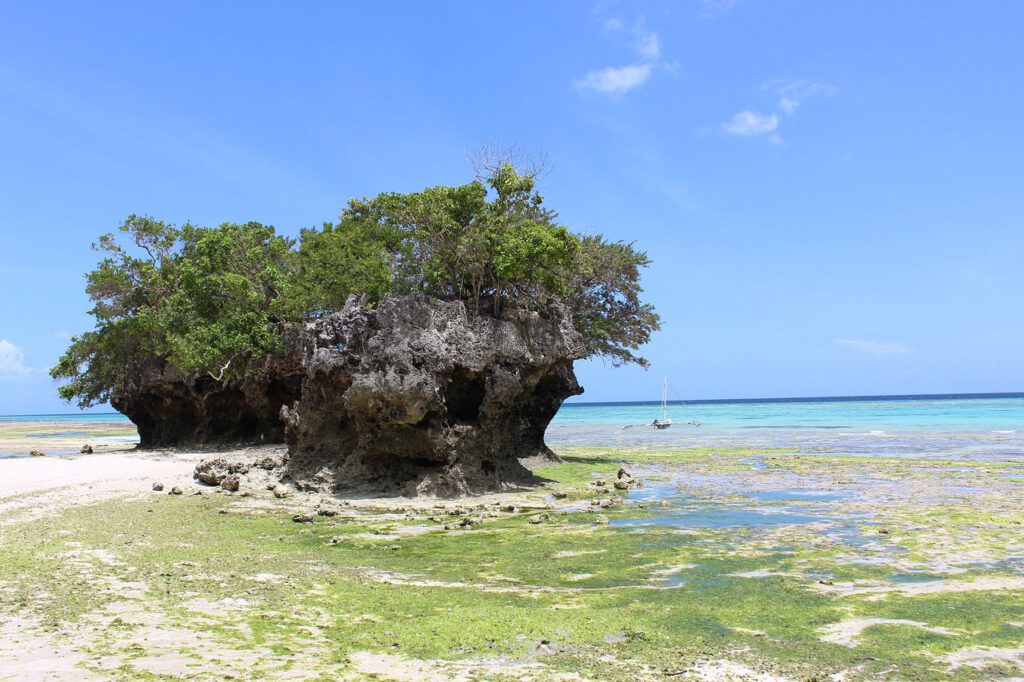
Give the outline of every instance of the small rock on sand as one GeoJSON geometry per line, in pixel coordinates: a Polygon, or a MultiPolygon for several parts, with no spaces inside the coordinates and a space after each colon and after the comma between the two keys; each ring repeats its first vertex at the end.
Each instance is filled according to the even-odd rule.
{"type": "Polygon", "coordinates": [[[538,514],[529,518],[529,523],[534,524],[539,524],[543,522],[546,518],[546,516],[542,514],[538,514]]]}
{"type": "Polygon", "coordinates": [[[240,486],[240,477],[236,474],[233,474],[226,476],[222,479],[220,484],[221,488],[232,493],[238,491],[240,486]]]}
{"type": "Polygon", "coordinates": [[[294,516],[293,516],[292,520],[297,523],[313,523],[314,517],[312,514],[299,514],[294,516]]]}
{"type": "Polygon", "coordinates": [[[92,446],[88,444],[82,446],[80,450],[80,454],[93,454],[94,450],[92,446]]]}
{"type": "Polygon", "coordinates": [[[45,456],[46,453],[42,451],[37,449],[34,449],[29,452],[30,456],[35,457],[40,457],[45,456]]]}
{"type": "Polygon", "coordinates": [[[154,482],[152,485],[152,490],[159,492],[164,490],[164,484],[160,482],[154,482]]]}
{"type": "Polygon", "coordinates": [[[275,498],[281,499],[287,497],[289,493],[288,489],[281,485],[276,485],[273,489],[273,493],[275,498]]]}
{"type": "Polygon", "coordinates": [[[169,492],[170,495],[182,495],[183,493],[182,489],[177,486],[173,486],[169,492]]]}

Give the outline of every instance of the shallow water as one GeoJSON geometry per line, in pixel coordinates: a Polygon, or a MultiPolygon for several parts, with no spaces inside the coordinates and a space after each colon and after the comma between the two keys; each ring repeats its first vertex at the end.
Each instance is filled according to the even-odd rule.
{"type": "Polygon", "coordinates": [[[830,399],[791,401],[674,403],[669,406],[669,416],[676,421],[700,420],[700,427],[677,424],[663,431],[648,426],[658,414],[660,404],[564,404],[547,431],[547,441],[552,445],[628,447],[653,446],[680,448],[707,447],[768,449],[791,448],[810,455],[825,452],[842,455],[877,456],[902,456],[975,459],[1002,459],[1024,457],[1024,397],[1015,393],[1009,396],[933,397],[894,399],[830,399]]]}
{"type": "Polygon", "coordinates": [[[826,516],[777,510],[765,509],[761,510],[721,505],[709,505],[696,508],[675,509],[661,515],[637,518],[623,518],[613,519],[609,525],[624,527],[666,526],[686,528],[709,528],[714,529],[738,527],[761,528],[779,525],[816,523],[828,520],[826,516]]]}

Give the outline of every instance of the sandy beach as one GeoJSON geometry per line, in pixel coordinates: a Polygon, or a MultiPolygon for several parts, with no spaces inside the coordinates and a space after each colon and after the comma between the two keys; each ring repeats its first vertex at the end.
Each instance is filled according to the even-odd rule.
{"type": "Polygon", "coordinates": [[[192,472],[195,465],[205,454],[198,452],[147,452],[127,449],[115,453],[74,456],[15,458],[0,460],[0,524],[23,522],[30,518],[51,514],[63,509],[120,497],[136,496],[151,490],[153,482],[161,482],[169,489],[175,485],[184,486],[193,483],[192,472]]]}

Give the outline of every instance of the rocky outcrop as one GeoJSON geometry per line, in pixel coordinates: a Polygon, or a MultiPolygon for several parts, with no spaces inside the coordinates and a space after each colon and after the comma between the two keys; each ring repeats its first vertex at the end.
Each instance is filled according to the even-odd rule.
{"type": "Polygon", "coordinates": [[[463,301],[429,302],[419,297],[388,298],[372,309],[351,298],[342,311],[307,324],[303,332],[305,374],[299,399],[283,410],[289,448],[285,478],[301,489],[335,492],[359,490],[400,494],[456,494],[498,489],[532,479],[519,459],[541,455],[554,458],[544,441],[545,429],[566,397],[583,393],[572,370],[572,361],[585,356],[582,344],[567,312],[546,316],[514,310],[499,318],[469,313],[463,301]]]}
{"type": "Polygon", "coordinates": [[[263,442],[284,442],[284,426],[280,419],[280,408],[298,399],[304,371],[299,351],[266,357],[256,371],[243,380],[232,379],[219,381],[208,375],[185,379],[169,368],[152,368],[142,374],[132,390],[122,392],[111,400],[113,407],[127,416],[137,426],[141,446],[148,447],[201,444],[263,442]]]}

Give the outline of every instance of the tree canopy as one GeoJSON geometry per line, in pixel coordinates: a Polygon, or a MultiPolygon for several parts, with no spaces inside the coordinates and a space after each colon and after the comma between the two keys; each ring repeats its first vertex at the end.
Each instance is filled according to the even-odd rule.
{"type": "Polygon", "coordinates": [[[652,306],[641,301],[640,272],[650,261],[631,244],[575,233],[557,222],[557,214],[546,207],[535,186],[535,176],[503,162],[482,178],[460,186],[439,186],[408,194],[387,193],[350,201],[337,222],[302,231],[297,242],[276,234],[275,229],[255,222],[214,227],[174,226],[146,216],[129,215],[116,234],[103,235],[94,247],[105,256],[88,276],[86,290],[94,304],[95,328],[75,338],[50,375],[64,381],[59,395],[84,407],[106,401],[133,386],[146,371],[171,369],[183,377],[206,375],[218,381],[247,376],[265,356],[282,350],[282,333],[288,324],[341,309],[350,294],[362,295],[372,304],[388,296],[418,294],[445,300],[463,300],[474,314],[500,315],[506,309],[530,309],[544,314],[565,305],[584,341],[588,355],[605,357],[614,365],[647,362],[634,353],[660,325],[652,306]]]}

